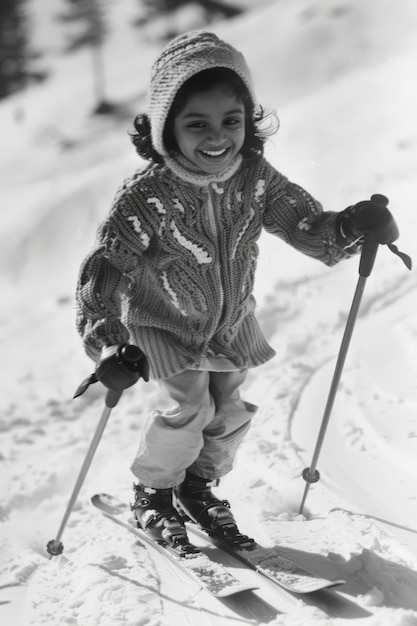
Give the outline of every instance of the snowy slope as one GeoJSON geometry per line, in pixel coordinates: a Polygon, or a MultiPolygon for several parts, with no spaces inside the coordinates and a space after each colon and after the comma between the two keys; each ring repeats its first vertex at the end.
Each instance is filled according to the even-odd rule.
{"type": "MultiPolygon", "coordinates": [[[[239,452],[236,467],[220,487],[247,528],[268,545],[283,545],[303,563],[311,552],[315,568],[346,578],[337,603],[332,595],[307,601],[260,589],[260,606],[250,609],[211,602],[186,580],[175,583],[171,570],[91,510],[87,501],[91,492],[109,490],[130,499],[130,465],[143,421],[152,409],[165,405],[157,385],[140,383],[125,394],[109,423],[64,537],[65,557],[46,560],[45,545],[55,535],[103,405],[103,390],[96,386],[78,401],[70,400],[77,385],[92,369],[74,329],[73,292],[79,264],[93,241],[96,224],[105,214],[118,184],[138,163],[126,132],[145,92],[149,66],[158,48],[131,35],[122,16],[135,10],[126,0],[118,5],[117,22],[108,53],[109,91],[120,107],[117,119],[94,118],[89,115],[93,105],[86,52],[62,60],[51,43],[55,71],[51,81],[0,104],[0,131],[6,147],[0,156],[2,217],[0,235],[2,302],[0,329],[2,369],[1,420],[1,549],[0,618],[3,624],[158,625],[233,623],[237,621],[289,625],[340,624],[357,619],[370,626],[414,626],[417,622],[417,482],[415,475],[417,440],[416,278],[383,246],[370,278],[320,462],[322,481],[311,488],[304,517],[297,515],[304,485],[299,473],[310,462],[338,350],[357,279],[357,259],[330,270],[298,254],[273,237],[263,237],[257,283],[258,317],[278,357],[250,374],[244,396],[261,406],[250,435],[239,452]]],[[[233,21],[212,28],[244,51],[251,66],[262,105],[278,109],[282,127],[267,155],[276,166],[322,200],[326,208],[338,210],[375,192],[387,194],[401,232],[399,246],[415,258],[417,133],[415,121],[417,54],[414,39],[417,22],[417,6],[413,0],[379,0],[315,3],[304,0],[285,0],[233,21]]]]}

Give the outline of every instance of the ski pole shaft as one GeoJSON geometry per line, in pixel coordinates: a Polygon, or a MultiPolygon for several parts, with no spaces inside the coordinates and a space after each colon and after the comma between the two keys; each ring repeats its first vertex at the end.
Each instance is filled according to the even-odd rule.
{"type": "Polygon", "coordinates": [[[71,496],[56,537],[47,543],[47,550],[51,557],[62,553],[63,549],[63,545],[61,539],[71,513],[73,509],[79,493],[83,484],[100,441],[112,410],[118,402],[123,392],[109,389],[106,394],[105,407],[102,413],[100,420],[93,437],[81,468],[71,496]]]}
{"type": "Polygon", "coordinates": [[[319,480],[319,474],[316,469],[318,460],[324,440],[334,403],[351,339],[355,322],[357,317],[365,285],[367,278],[361,276],[358,281],[354,298],[345,331],[339,353],[331,385],[323,417],[316,446],[313,455],[310,467],[303,471],[303,477],[306,482],[304,494],[300,508],[300,513],[302,513],[306,498],[311,484],[319,480]]]}
{"type": "Polygon", "coordinates": [[[320,475],[316,468],[318,460],[324,440],[337,392],[356,320],[358,315],[361,302],[367,278],[371,274],[378,248],[378,243],[371,239],[365,242],[361,255],[359,270],[359,277],[338,356],[334,373],[329,392],[316,445],[310,466],[303,471],[302,475],[306,483],[302,500],[299,511],[302,515],[307,496],[312,483],[318,482],[320,475]]]}

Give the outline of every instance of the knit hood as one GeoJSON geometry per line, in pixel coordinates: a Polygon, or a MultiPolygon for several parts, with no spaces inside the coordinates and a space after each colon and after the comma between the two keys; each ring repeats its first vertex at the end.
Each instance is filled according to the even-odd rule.
{"type": "Polygon", "coordinates": [[[215,34],[203,31],[191,31],[175,38],[167,45],[152,67],[150,87],[148,99],[148,113],[151,124],[152,141],[155,149],[163,156],[167,156],[167,151],[163,143],[163,131],[171,106],[178,91],[188,79],[204,70],[216,68],[226,68],[235,72],[242,80],[248,91],[254,106],[256,101],[250,72],[244,57],[241,53],[229,44],[218,38],[215,34]]]}

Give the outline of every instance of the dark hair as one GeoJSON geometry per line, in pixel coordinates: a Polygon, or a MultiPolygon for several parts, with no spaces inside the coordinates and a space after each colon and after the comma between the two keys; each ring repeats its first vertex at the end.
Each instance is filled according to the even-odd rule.
{"type": "MultiPolygon", "coordinates": [[[[194,93],[207,91],[220,84],[227,84],[244,105],[245,111],[245,139],[241,152],[244,157],[251,159],[258,158],[263,155],[266,138],[278,131],[279,122],[275,113],[265,113],[262,107],[253,105],[248,90],[238,75],[232,70],[225,68],[213,68],[201,72],[193,76],[183,84],[177,93],[166,120],[163,135],[163,142],[169,154],[178,153],[178,147],[172,130],[174,117],[183,109],[190,95],[194,93]]],[[[164,159],[154,148],[152,144],[150,123],[149,118],[146,114],[139,114],[134,121],[135,132],[129,134],[138,154],[143,158],[158,163],[163,163],[164,159]]]]}

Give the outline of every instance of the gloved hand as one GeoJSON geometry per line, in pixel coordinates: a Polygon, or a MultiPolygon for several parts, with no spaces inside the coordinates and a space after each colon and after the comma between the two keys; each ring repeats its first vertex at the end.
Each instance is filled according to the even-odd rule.
{"type": "Polygon", "coordinates": [[[121,391],[131,386],[137,382],[141,376],[147,382],[149,379],[149,367],[148,362],[144,354],[138,347],[131,344],[117,344],[102,349],[101,353],[96,363],[95,376],[100,382],[110,389],[121,391]]]}
{"type": "MultiPolygon", "coordinates": [[[[141,376],[147,382],[149,379],[149,364],[143,352],[136,346],[129,344],[117,344],[102,349],[101,353],[97,360],[95,372],[82,381],[75,393],[74,398],[81,396],[87,389],[91,385],[99,381],[111,391],[116,392],[120,392],[136,383],[141,376]]],[[[113,399],[116,403],[120,395],[116,394],[113,399]]],[[[108,404],[108,406],[115,406],[115,404],[108,404]]]]}
{"type": "Polygon", "coordinates": [[[340,219],[339,224],[342,235],[355,239],[361,237],[370,238],[379,244],[390,244],[399,237],[399,232],[394,219],[387,207],[388,200],[385,196],[378,194],[374,194],[369,201],[362,201],[354,205],[349,207],[340,214],[340,219]]]}

